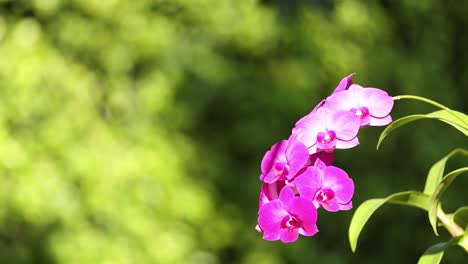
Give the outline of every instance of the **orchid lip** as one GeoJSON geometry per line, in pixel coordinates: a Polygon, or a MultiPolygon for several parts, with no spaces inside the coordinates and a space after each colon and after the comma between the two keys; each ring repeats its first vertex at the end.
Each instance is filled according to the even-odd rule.
{"type": "Polygon", "coordinates": [[[335,195],[333,191],[334,190],[329,189],[328,187],[317,192],[316,196],[315,194],[315,199],[320,202],[325,202],[333,199],[335,195]]]}
{"type": "Polygon", "coordinates": [[[279,198],[278,191],[278,184],[279,183],[275,182],[271,184],[268,184],[268,194],[270,195],[271,199],[277,199],[279,198]]]}
{"type": "Polygon", "coordinates": [[[366,107],[361,107],[359,108],[352,108],[350,111],[354,113],[357,116],[361,118],[365,118],[365,117],[369,116],[369,109],[366,107]]]}
{"type": "Polygon", "coordinates": [[[330,130],[324,133],[325,132],[322,132],[318,133],[317,138],[317,142],[322,143],[320,144],[325,144],[329,143],[334,140],[336,139],[336,133],[332,130],[330,130]]]}
{"type": "Polygon", "coordinates": [[[288,175],[289,173],[289,165],[282,162],[276,162],[274,166],[274,170],[276,175],[288,175]]]}
{"type": "Polygon", "coordinates": [[[284,217],[282,221],[281,226],[286,229],[291,229],[300,228],[302,224],[300,220],[295,218],[295,217],[288,215],[289,216],[284,217]]]}

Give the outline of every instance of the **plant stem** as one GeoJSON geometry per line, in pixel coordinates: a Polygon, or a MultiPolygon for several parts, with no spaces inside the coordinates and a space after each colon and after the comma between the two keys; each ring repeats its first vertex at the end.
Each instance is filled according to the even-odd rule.
{"type": "Polygon", "coordinates": [[[397,96],[394,96],[393,98],[394,100],[407,99],[412,99],[421,101],[435,106],[444,110],[448,110],[450,111],[451,109],[441,104],[426,98],[417,96],[409,95],[401,95],[397,96]]]}
{"type": "Polygon", "coordinates": [[[468,236],[465,235],[465,231],[457,224],[446,215],[441,208],[440,206],[437,211],[437,216],[440,221],[442,224],[448,231],[453,237],[457,237],[462,236],[462,237],[458,243],[461,247],[463,247],[467,254],[468,252],[468,236]]]}
{"type": "Polygon", "coordinates": [[[421,101],[432,105],[447,111],[451,114],[456,118],[462,122],[465,126],[468,126],[468,124],[462,119],[453,112],[452,111],[451,109],[439,103],[429,99],[422,97],[411,95],[399,95],[393,97],[394,100],[409,99],[411,99],[421,101]]]}
{"type": "Polygon", "coordinates": [[[437,212],[437,216],[443,225],[453,237],[456,237],[464,234],[464,230],[454,222],[439,208],[439,209],[437,212]]]}
{"type": "Polygon", "coordinates": [[[458,243],[458,245],[459,245],[463,248],[464,248],[467,254],[468,254],[468,236],[464,235],[458,243]]]}

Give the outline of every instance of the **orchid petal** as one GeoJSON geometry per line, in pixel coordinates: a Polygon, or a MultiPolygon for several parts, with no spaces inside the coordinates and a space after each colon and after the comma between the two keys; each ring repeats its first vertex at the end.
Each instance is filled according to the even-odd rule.
{"type": "Polygon", "coordinates": [[[301,142],[297,142],[290,141],[290,145],[286,153],[286,157],[288,161],[289,166],[289,174],[287,178],[290,179],[292,178],[304,167],[307,162],[309,158],[309,153],[307,147],[303,144],[301,142]]]}
{"type": "Polygon", "coordinates": [[[337,167],[329,166],[324,171],[323,184],[323,188],[329,188],[333,190],[334,194],[334,199],[338,201],[341,204],[346,204],[351,200],[354,193],[354,184],[352,180],[345,171],[337,167]]]}
{"type": "Polygon", "coordinates": [[[321,170],[321,171],[325,169],[327,166],[325,162],[320,159],[317,159],[314,164],[314,168],[315,167],[321,170]]]}
{"type": "Polygon", "coordinates": [[[286,205],[287,205],[289,200],[295,197],[295,195],[293,191],[292,191],[290,187],[286,186],[284,186],[281,190],[279,195],[279,199],[286,205]]]}
{"type": "Polygon", "coordinates": [[[375,88],[363,88],[360,94],[361,105],[369,108],[369,112],[372,116],[381,118],[387,116],[390,112],[393,106],[394,102],[392,97],[388,95],[388,93],[382,90],[375,88]]]}
{"type": "Polygon", "coordinates": [[[336,146],[336,148],[341,149],[347,149],[352,148],[358,145],[359,145],[359,141],[357,137],[354,138],[348,141],[340,141],[342,140],[337,141],[336,146]]]}
{"type": "Polygon", "coordinates": [[[259,202],[259,211],[261,207],[267,203],[272,200],[269,194],[268,188],[269,184],[265,184],[265,182],[262,186],[260,193],[259,202]]]}
{"type": "Polygon", "coordinates": [[[288,205],[290,209],[289,213],[299,218],[302,223],[302,226],[305,230],[312,231],[316,228],[317,216],[317,211],[312,202],[308,199],[301,197],[296,197],[291,199],[288,205]]]}
{"type": "Polygon", "coordinates": [[[344,211],[352,209],[353,205],[352,206],[352,201],[348,202],[350,203],[344,204],[340,204],[340,210],[344,211]]]}
{"type": "Polygon", "coordinates": [[[348,111],[357,105],[357,101],[355,97],[347,90],[341,92],[335,93],[330,96],[326,99],[326,107],[334,111],[344,110],[348,111]]]}
{"type": "Polygon", "coordinates": [[[299,232],[298,228],[295,228],[291,229],[281,229],[279,235],[280,233],[280,238],[282,242],[287,243],[293,242],[297,240],[299,236],[299,232]]]}
{"type": "Polygon", "coordinates": [[[257,232],[262,233],[263,231],[258,224],[255,226],[255,229],[257,232]]]}
{"type": "Polygon", "coordinates": [[[318,104],[317,104],[311,112],[311,113],[315,112],[319,109],[324,105],[326,101],[324,100],[323,100],[318,104]]]}
{"type": "Polygon", "coordinates": [[[324,125],[321,119],[320,111],[309,114],[302,118],[297,122],[295,127],[292,132],[292,138],[303,143],[307,148],[309,148],[316,144],[317,139],[317,135],[320,131],[324,130],[324,125]]]}
{"type": "Polygon", "coordinates": [[[326,210],[330,212],[336,212],[340,210],[340,204],[334,199],[324,202],[320,205],[326,210]]]}
{"type": "Polygon", "coordinates": [[[271,170],[263,179],[264,182],[267,183],[271,184],[272,183],[276,182],[281,176],[280,174],[276,174],[275,170],[271,170]]]}
{"type": "Polygon", "coordinates": [[[269,233],[267,233],[263,232],[263,239],[269,241],[275,241],[279,239],[280,239],[280,231],[277,232],[269,233]]]}
{"type": "Polygon", "coordinates": [[[287,140],[281,140],[273,145],[270,150],[266,152],[262,160],[261,165],[262,174],[267,175],[271,170],[273,166],[276,162],[286,162],[285,150],[286,150],[288,142],[287,140]]]}
{"type": "Polygon", "coordinates": [[[279,198],[279,190],[280,190],[285,186],[285,182],[283,181],[278,181],[271,184],[263,183],[260,193],[259,202],[259,209],[265,204],[271,201],[279,198]]]}
{"type": "Polygon", "coordinates": [[[317,168],[315,167],[309,167],[300,175],[295,179],[295,185],[301,197],[303,197],[308,199],[313,200],[317,191],[321,189],[322,186],[321,175],[322,172],[317,168]]]}
{"type": "Polygon", "coordinates": [[[299,231],[300,234],[306,236],[312,236],[314,235],[319,231],[317,225],[313,225],[315,226],[310,227],[309,226],[310,230],[305,230],[304,228],[300,228],[299,231]]]}
{"type": "Polygon", "coordinates": [[[332,94],[333,94],[346,90],[351,85],[353,81],[352,80],[353,75],[355,75],[355,73],[351,73],[351,74],[343,78],[335,89],[332,94]]]}
{"type": "MultiPolygon", "coordinates": [[[[332,165],[334,160],[334,156],[333,153],[329,152],[322,152],[318,159],[322,161],[325,165],[330,166],[332,165]]],[[[337,146],[338,144],[340,142],[337,142],[337,146]]]]}
{"type": "Polygon", "coordinates": [[[284,208],[284,204],[279,200],[274,200],[267,203],[261,207],[259,211],[258,221],[259,227],[263,230],[265,239],[265,235],[269,236],[270,235],[277,236],[281,228],[281,222],[285,217],[289,215],[287,211],[284,208]]]}
{"type": "Polygon", "coordinates": [[[331,114],[330,118],[327,119],[327,129],[332,130],[336,133],[337,138],[341,140],[346,141],[350,140],[356,137],[357,134],[360,127],[360,118],[351,112],[347,111],[336,111],[331,114]]]}
{"type": "Polygon", "coordinates": [[[377,118],[371,117],[370,120],[370,125],[373,126],[383,126],[387,125],[392,122],[392,118],[389,114],[388,116],[381,118],[377,118]]]}

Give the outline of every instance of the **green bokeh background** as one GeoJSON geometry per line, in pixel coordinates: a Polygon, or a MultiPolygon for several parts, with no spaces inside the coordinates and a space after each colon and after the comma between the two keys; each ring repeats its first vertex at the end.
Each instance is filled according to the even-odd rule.
{"type": "MultiPolygon", "coordinates": [[[[261,158],[274,142],[288,137],[293,124],[331,92],[342,77],[356,71],[355,81],[363,86],[380,87],[393,95],[412,94],[427,97],[468,113],[468,2],[427,0],[410,1],[238,0],[0,0],[0,263],[117,263],[199,263],[204,264],[227,263],[260,264],[300,263],[415,263],[426,247],[450,237],[444,230],[439,238],[434,236],[424,212],[397,206],[385,206],[371,219],[363,233],[356,254],[351,253],[347,238],[347,230],[354,210],[333,214],[320,211],[318,223],[320,232],[312,238],[301,238],[294,244],[263,241],[255,230],[261,158]]],[[[355,207],[368,198],[387,196],[394,192],[422,188],[429,166],[455,147],[468,147],[466,137],[443,123],[420,121],[392,134],[378,152],[375,147],[381,128],[367,128],[360,132],[361,145],[349,151],[336,151],[336,165],[348,171],[355,183],[355,207]]],[[[444,209],[449,212],[466,203],[468,180],[462,177],[448,192],[444,209]]],[[[417,102],[396,102],[393,117],[426,112],[434,109],[417,102]]],[[[448,249],[444,263],[462,263],[468,259],[461,249],[448,249]]],[[[464,162],[456,159],[447,165],[454,169],[464,162]]]]}

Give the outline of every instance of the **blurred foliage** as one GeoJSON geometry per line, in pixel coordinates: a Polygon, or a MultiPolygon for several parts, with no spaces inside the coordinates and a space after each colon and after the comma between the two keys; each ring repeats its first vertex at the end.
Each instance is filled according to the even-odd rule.
{"type": "MultiPolygon", "coordinates": [[[[332,90],[343,76],[356,71],[355,81],[365,86],[379,87],[393,94],[412,94],[425,96],[467,113],[468,61],[467,44],[468,4],[462,1],[423,0],[419,1],[231,0],[0,0],[0,263],[242,263],[249,264],[301,263],[313,261],[328,263],[414,263],[427,247],[437,241],[424,214],[403,208],[384,208],[369,224],[356,254],[351,253],[346,234],[352,212],[335,214],[319,213],[319,235],[290,244],[264,242],[255,230],[261,156],[273,143],[287,137],[294,123],[332,90]]],[[[353,150],[337,152],[336,164],[348,171],[356,185],[355,205],[371,197],[384,197],[393,192],[422,186],[428,166],[457,146],[467,147],[466,138],[444,125],[421,121],[416,127],[403,129],[388,139],[379,152],[374,150],[380,128],[365,129],[360,135],[361,146],[353,150]]],[[[467,181],[462,179],[450,191],[447,212],[465,202],[467,181]]],[[[425,111],[425,106],[398,101],[393,116],[425,111]]],[[[443,261],[458,263],[465,257],[463,251],[449,250],[443,261]]]]}

